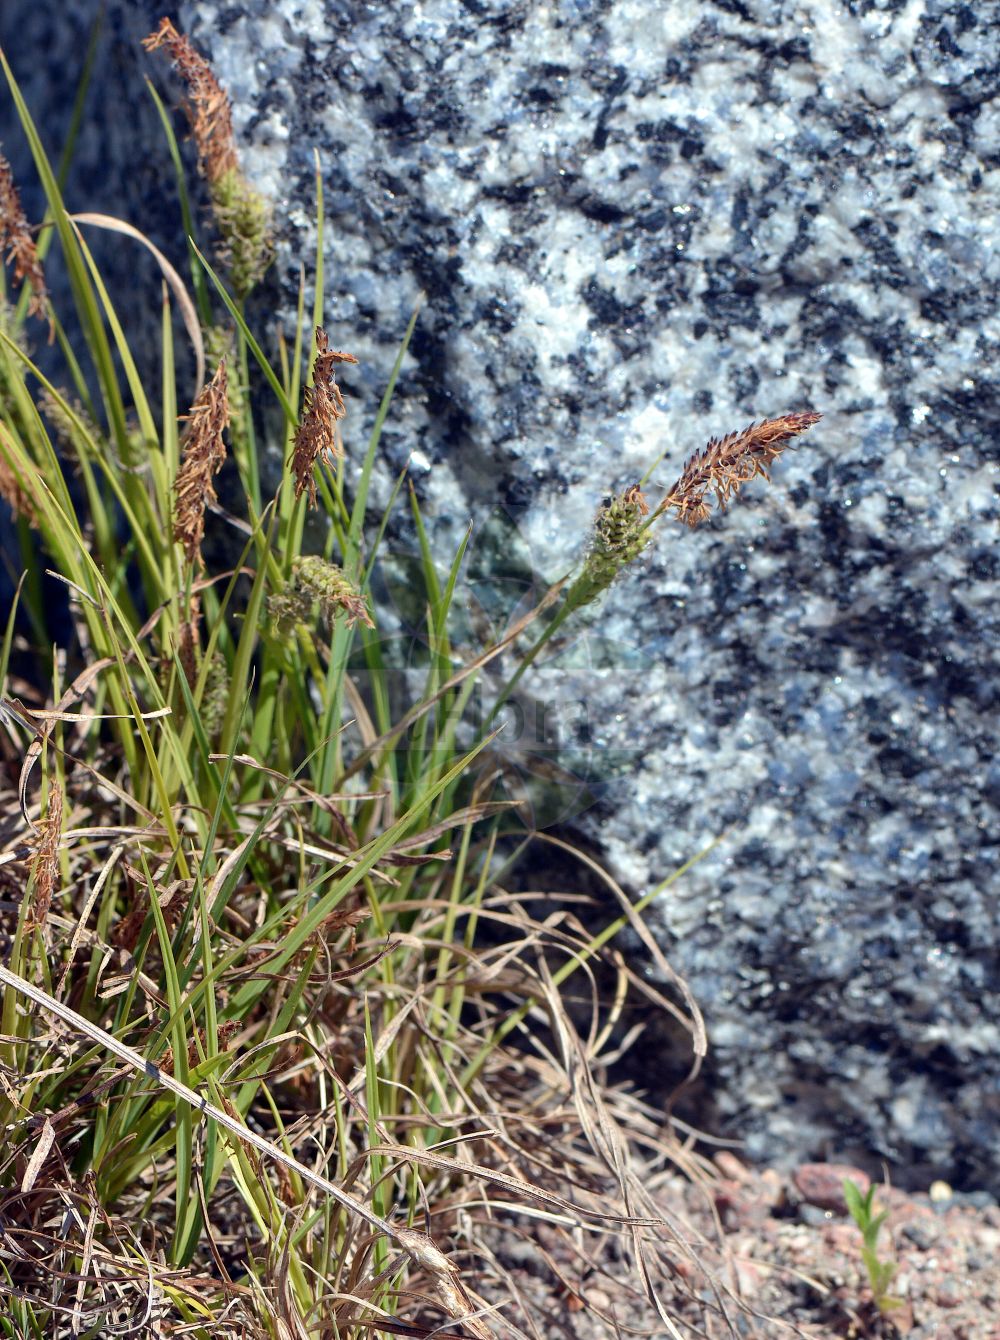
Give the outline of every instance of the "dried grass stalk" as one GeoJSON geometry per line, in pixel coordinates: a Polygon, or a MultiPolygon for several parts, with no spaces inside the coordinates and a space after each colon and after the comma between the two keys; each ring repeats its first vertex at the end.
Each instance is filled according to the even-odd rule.
{"type": "Polygon", "coordinates": [[[335,367],[340,363],[357,364],[358,360],[351,354],[330,350],[328,336],[321,327],[316,327],[317,354],[314,361],[312,385],[305,390],[304,413],[295,435],[292,468],[296,480],[295,493],[296,499],[308,487],[311,506],[316,506],[317,499],[313,468],[319,459],[329,461],[343,454],[338,437],[337,424],[347,413],[341,391],[335,379],[335,367]]]}
{"type": "Polygon", "coordinates": [[[657,508],[657,515],[674,507],[680,520],[693,528],[711,514],[705,495],[714,490],[718,507],[723,509],[744,484],[758,477],[769,479],[768,466],[790,445],[794,438],[815,424],[823,416],[814,412],[801,412],[766,420],[719,439],[711,439],[703,451],[688,460],[680,477],[657,508]]]}
{"type": "Polygon", "coordinates": [[[223,465],[226,454],[223,433],[230,423],[226,366],[223,359],[210,383],[200,392],[188,415],[183,441],[184,454],[175,485],[174,540],[183,546],[188,562],[203,565],[200,549],[204,531],[204,513],[207,504],[217,498],[211,479],[223,465]]]}
{"type": "Polygon", "coordinates": [[[29,314],[45,318],[48,295],[44,274],[27,220],[21,206],[19,194],[14,184],[10,166],[6,158],[0,155],[0,251],[7,251],[7,262],[13,264],[15,279],[19,284],[30,283],[32,291],[28,307],[29,314]]]}

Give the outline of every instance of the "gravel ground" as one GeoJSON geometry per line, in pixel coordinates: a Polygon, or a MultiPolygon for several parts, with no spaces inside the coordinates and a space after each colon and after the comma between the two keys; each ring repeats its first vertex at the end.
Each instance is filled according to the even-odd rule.
{"type": "MultiPolygon", "coordinates": [[[[879,1242],[880,1256],[898,1264],[892,1288],[902,1305],[881,1315],[872,1298],[860,1253],[860,1233],[846,1212],[841,1193],[842,1178],[849,1175],[865,1189],[869,1179],[859,1170],[832,1164],[803,1165],[790,1174],[747,1168],[728,1152],[716,1156],[719,1178],[707,1191],[678,1176],[665,1181],[656,1193],[673,1216],[680,1216],[718,1243],[721,1223],[722,1244],[702,1258],[705,1268],[746,1306],[726,1302],[727,1319],[714,1304],[713,1291],[682,1263],[676,1297],[661,1297],[680,1335],[711,1337],[841,1337],[922,1340],[1000,1340],[1000,1209],[984,1197],[955,1195],[938,1183],[930,1196],[877,1187],[875,1205],[889,1211],[879,1242]]],[[[541,1224],[515,1249],[501,1232],[493,1247],[508,1279],[523,1293],[525,1308],[504,1308],[504,1315],[538,1339],[594,1340],[612,1333],[668,1336],[672,1332],[631,1285],[623,1283],[623,1262],[610,1250],[596,1254],[581,1267],[580,1257],[569,1261],[565,1245],[548,1225],[541,1224]]]]}

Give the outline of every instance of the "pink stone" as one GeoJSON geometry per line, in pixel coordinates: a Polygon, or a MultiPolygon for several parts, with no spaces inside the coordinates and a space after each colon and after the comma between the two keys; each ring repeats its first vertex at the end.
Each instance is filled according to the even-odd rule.
{"type": "Polygon", "coordinates": [[[857,1184],[862,1194],[866,1193],[871,1184],[870,1179],[863,1171],[849,1165],[816,1163],[802,1165],[793,1172],[793,1182],[800,1195],[808,1203],[823,1209],[842,1214],[848,1213],[843,1193],[843,1182],[848,1179],[857,1184]]]}

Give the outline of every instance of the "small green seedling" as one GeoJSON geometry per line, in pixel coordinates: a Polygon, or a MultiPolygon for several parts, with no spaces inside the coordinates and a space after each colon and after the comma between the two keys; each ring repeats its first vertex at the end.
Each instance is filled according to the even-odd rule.
{"type": "Polygon", "coordinates": [[[863,1195],[858,1185],[847,1178],[843,1184],[844,1197],[849,1211],[863,1236],[862,1257],[868,1276],[875,1303],[881,1313],[886,1313],[903,1305],[903,1300],[888,1292],[898,1266],[893,1262],[880,1260],[877,1248],[877,1241],[880,1230],[888,1214],[886,1209],[874,1216],[873,1209],[874,1186],[870,1186],[867,1193],[863,1195]]]}

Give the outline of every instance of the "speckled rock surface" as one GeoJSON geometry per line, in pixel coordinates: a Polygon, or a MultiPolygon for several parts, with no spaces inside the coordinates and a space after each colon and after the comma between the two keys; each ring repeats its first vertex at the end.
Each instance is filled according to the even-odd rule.
{"type": "MultiPolygon", "coordinates": [[[[416,7],[262,0],[180,5],[179,16],[232,93],[249,175],[276,198],[283,234],[275,276],[286,310],[311,239],[313,149],[320,151],[329,221],[327,323],[364,364],[350,383],[359,444],[418,291],[428,298],[385,447],[389,466],[412,463],[442,544],[478,519],[482,570],[554,578],[578,555],[595,504],[667,450],[660,483],[709,436],[786,409],[823,409],[825,421],[729,514],[696,533],[664,531],[642,568],[615,589],[600,619],[533,677],[569,765],[591,784],[565,802],[622,880],[640,893],[721,833],[725,839],[657,904],[660,938],[704,1008],[712,1045],[706,1117],[765,1159],[844,1157],[914,1187],[937,1177],[1000,1191],[997,764],[998,248],[1000,17],[989,4],[737,0],[597,3],[433,0],[416,7]]],[[[159,7],[131,4],[126,26],[153,26],[159,7]]],[[[512,764],[532,771],[531,740],[511,743],[512,764]]],[[[0,33],[16,59],[20,31],[10,27],[6,5],[0,33]]]]}

